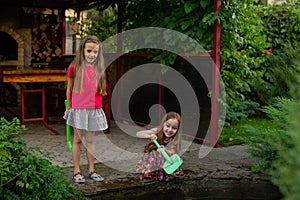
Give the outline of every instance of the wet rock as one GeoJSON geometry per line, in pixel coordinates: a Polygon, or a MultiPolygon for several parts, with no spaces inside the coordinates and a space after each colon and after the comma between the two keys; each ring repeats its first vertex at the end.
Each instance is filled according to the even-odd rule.
{"type": "MultiPolygon", "coordinates": [[[[180,199],[242,199],[280,199],[281,196],[277,187],[272,185],[267,174],[261,173],[254,173],[249,169],[256,164],[256,160],[249,155],[246,151],[249,147],[243,145],[218,148],[214,148],[204,147],[204,152],[208,154],[202,158],[198,157],[201,144],[193,143],[189,146],[187,145],[185,153],[182,155],[183,163],[181,167],[184,173],[170,182],[141,182],[138,178],[138,174],[134,173],[133,167],[136,162],[128,152],[142,152],[143,144],[140,139],[125,134],[112,122],[111,133],[106,135],[98,135],[96,143],[97,147],[95,169],[106,179],[102,182],[95,182],[88,179],[87,162],[84,149],[82,147],[81,162],[81,171],[86,178],[86,183],[82,184],[74,184],[72,185],[82,191],[85,195],[91,199],[121,199],[119,200],[141,199],[145,200],[150,199],[180,199]],[[127,151],[122,151],[122,156],[115,146],[127,151]]],[[[72,181],[73,169],[72,154],[68,149],[66,143],[65,127],[64,124],[53,124],[54,128],[63,134],[55,135],[39,123],[32,123],[27,126],[29,128],[22,136],[26,141],[28,146],[40,146],[43,152],[53,152],[53,156],[50,160],[53,164],[62,167],[66,174],[67,179],[72,181]]],[[[128,125],[129,132],[134,133],[135,131],[128,125]]],[[[190,144],[190,141],[183,141],[183,144],[190,144]]]]}
{"type": "MultiPolygon", "coordinates": [[[[210,197],[211,198],[227,199],[231,198],[238,199],[280,199],[281,195],[276,187],[272,185],[267,174],[261,173],[254,173],[249,170],[255,164],[255,160],[248,155],[229,152],[235,150],[234,146],[229,149],[224,150],[229,154],[224,154],[221,149],[216,150],[221,153],[222,158],[219,158],[217,153],[213,151],[212,155],[208,154],[204,159],[197,159],[198,154],[197,150],[192,151],[182,156],[184,162],[182,166],[183,173],[174,180],[167,182],[160,182],[156,181],[148,182],[139,181],[138,174],[121,172],[110,168],[100,163],[96,164],[96,168],[101,170],[101,174],[106,180],[100,183],[89,180],[86,184],[74,184],[75,187],[84,192],[86,196],[92,199],[118,199],[122,200],[139,199],[145,199],[152,195],[158,196],[164,199],[166,194],[170,200],[170,195],[177,193],[177,199],[185,199],[191,195],[193,196],[193,199],[210,197]]],[[[248,147],[239,147],[235,147],[238,152],[248,147]]]]}

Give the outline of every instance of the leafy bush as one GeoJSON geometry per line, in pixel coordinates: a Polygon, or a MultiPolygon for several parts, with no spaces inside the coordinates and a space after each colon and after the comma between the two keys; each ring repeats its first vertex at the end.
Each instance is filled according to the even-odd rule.
{"type": "Polygon", "coordinates": [[[264,84],[257,84],[254,89],[257,95],[257,100],[263,105],[267,105],[272,102],[270,102],[271,97],[281,97],[279,96],[291,98],[290,89],[291,85],[295,84],[297,73],[297,69],[293,61],[293,60],[299,56],[300,50],[294,49],[291,47],[285,47],[287,48],[277,50],[273,50],[272,54],[268,58],[267,63],[265,63],[266,67],[266,71],[264,75],[265,80],[264,84]]]}
{"type": "MultiPolygon", "coordinates": [[[[221,74],[226,87],[226,93],[228,97],[227,102],[229,104],[228,113],[234,113],[234,109],[239,106],[238,101],[241,99],[251,102],[256,102],[262,105],[268,105],[273,97],[282,96],[289,97],[288,92],[289,84],[294,81],[295,69],[291,62],[293,58],[298,56],[300,52],[292,52],[300,46],[300,7],[295,5],[292,1],[278,5],[274,4],[266,6],[253,6],[251,1],[224,1],[223,4],[220,18],[222,22],[221,55],[222,64],[221,65],[221,74]]],[[[226,120],[233,121],[235,118],[230,115],[226,115],[226,120]]],[[[247,110],[237,108],[242,111],[237,114],[243,114],[247,110]]]]}
{"type": "Polygon", "coordinates": [[[260,130],[255,132],[268,132],[271,130],[276,130],[276,125],[272,120],[264,118],[249,118],[233,123],[229,126],[223,127],[222,132],[219,137],[218,142],[221,146],[225,146],[238,145],[245,144],[249,141],[249,137],[253,137],[253,130],[260,130]]]}
{"type": "Polygon", "coordinates": [[[288,120],[287,115],[290,111],[291,106],[296,103],[292,100],[284,98],[276,98],[276,102],[275,100],[272,105],[266,106],[262,109],[270,118],[274,123],[275,126],[270,128],[263,131],[252,127],[247,127],[250,134],[248,139],[244,141],[252,147],[248,151],[251,155],[258,158],[258,165],[256,166],[256,170],[266,171],[269,172],[272,168],[272,162],[279,159],[279,152],[284,151],[287,149],[292,148],[294,144],[291,137],[288,133],[287,128],[290,126],[288,120]]]}
{"type": "Polygon", "coordinates": [[[91,9],[87,11],[87,15],[85,19],[77,23],[79,27],[79,30],[75,33],[81,37],[85,35],[95,35],[101,40],[99,41],[103,41],[105,40],[111,36],[116,34],[117,32],[117,12],[115,7],[108,7],[103,10],[99,11],[95,9],[91,9]]]}
{"type": "Polygon", "coordinates": [[[288,116],[289,120],[288,135],[289,142],[292,145],[287,146],[283,143],[280,143],[275,146],[278,148],[278,157],[272,164],[272,169],[270,172],[272,178],[272,182],[279,187],[280,190],[286,199],[296,200],[300,199],[300,157],[299,159],[300,151],[300,129],[299,116],[300,102],[299,102],[291,107],[291,112],[288,116]]]}
{"type": "Polygon", "coordinates": [[[296,3],[292,1],[290,1],[280,4],[271,4],[263,8],[259,15],[264,22],[264,31],[267,36],[267,42],[271,45],[270,47],[274,50],[280,49],[282,50],[289,46],[294,49],[299,47],[300,43],[300,13],[300,7],[296,5],[296,3]]]}
{"type": "Polygon", "coordinates": [[[0,172],[1,180],[0,197],[3,199],[15,199],[13,200],[22,199],[85,199],[81,192],[72,187],[70,182],[67,182],[65,173],[58,167],[53,165],[47,160],[37,156],[38,154],[43,155],[39,147],[31,148],[27,147],[25,141],[20,136],[24,127],[20,125],[20,122],[16,117],[10,122],[1,116],[0,121],[0,172]]]}
{"type": "Polygon", "coordinates": [[[226,120],[227,124],[226,125],[240,121],[244,120],[248,118],[252,118],[254,117],[256,113],[255,111],[259,106],[259,104],[255,102],[247,100],[241,101],[243,100],[236,100],[239,102],[235,105],[231,105],[229,109],[227,109],[226,116],[226,120]]]}
{"type": "Polygon", "coordinates": [[[251,138],[251,144],[252,148],[250,152],[252,155],[258,157],[260,162],[258,166],[259,168],[267,171],[271,175],[271,179],[274,184],[277,185],[284,196],[284,199],[288,199],[295,200],[300,199],[300,156],[299,158],[300,150],[300,125],[299,121],[300,97],[300,92],[299,88],[300,82],[300,58],[296,58],[292,61],[296,67],[295,76],[296,78],[291,86],[290,94],[293,98],[293,100],[285,98],[276,98],[274,102],[269,106],[264,107],[263,110],[276,124],[277,129],[269,131],[258,133],[258,129],[254,130],[257,134],[251,138]]]}
{"type": "Polygon", "coordinates": [[[220,19],[222,23],[221,52],[221,73],[226,89],[228,107],[227,112],[232,115],[226,115],[226,120],[230,123],[234,123],[249,115],[249,112],[255,112],[257,104],[253,96],[253,86],[264,82],[262,78],[264,74],[260,64],[264,62],[267,56],[261,53],[259,49],[264,49],[268,48],[268,44],[266,41],[266,36],[264,32],[264,23],[261,18],[257,17],[257,14],[261,8],[258,6],[253,5],[254,1],[248,1],[224,1],[222,7],[220,19]]]}
{"type": "Polygon", "coordinates": [[[270,97],[283,96],[290,97],[289,90],[289,85],[294,82],[296,73],[294,64],[291,62],[299,56],[300,38],[300,7],[291,1],[289,3],[277,4],[272,4],[262,8],[258,13],[258,16],[264,21],[264,33],[266,36],[266,41],[269,43],[268,50],[261,49],[262,54],[267,55],[265,61],[262,63],[260,68],[263,72],[263,84],[259,83],[255,84],[254,89],[257,95],[256,97],[256,101],[263,105],[268,105],[270,97]]]}
{"type": "Polygon", "coordinates": [[[290,94],[296,101],[296,103],[292,104],[286,118],[288,126],[286,127],[288,135],[291,138],[292,146],[284,146],[284,144],[279,144],[280,149],[282,149],[278,154],[278,159],[273,162],[273,168],[270,173],[272,175],[272,179],[273,183],[277,185],[286,199],[295,200],[300,199],[300,156],[299,158],[300,150],[300,125],[299,121],[300,99],[300,92],[299,88],[300,82],[300,60],[298,56],[297,59],[292,60],[295,65],[297,70],[296,77],[297,77],[292,85],[290,94]]]}

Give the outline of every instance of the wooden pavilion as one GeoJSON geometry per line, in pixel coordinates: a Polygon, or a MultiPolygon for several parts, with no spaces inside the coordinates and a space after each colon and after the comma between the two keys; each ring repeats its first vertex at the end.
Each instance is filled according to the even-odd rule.
{"type": "MultiPolygon", "coordinates": [[[[1,8],[9,8],[6,12],[2,13],[2,21],[0,16],[0,33],[2,32],[10,34],[16,41],[12,41],[16,49],[12,47],[6,55],[0,57],[0,71],[2,66],[8,67],[9,66],[17,66],[22,65],[24,66],[32,64],[31,55],[35,53],[33,50],[37,48],[37,58],[33,58],[38,63],[39,59],[43,62],[48,62],[47,57],[43,58],[44,54],[55,57],[65,55],[65,34],[66,36],[65,28],[66,24],[65,17],[65,9],[72,9],[76,12],[80,12],[97,6],[97,1],[93,0],[16,0],[7,1],[1,2],[1,8]],[[38,51],[40,49],[48,49],[40,46],[27,46],[30,42],[26,41],[27,36],[31,31],[33,35],[35,30],[36,29],[32,29],[32,19],[36,21],[37,29],[36,31],[40,33],[42,28],[47,29],[41,25],[41,20],[51,21],[51,27],[55,29],[55,31],[52,30],[48,33],[42,34],[38,34],[37,40],[41,41],[44,37],[50,37],[53,39],[51,49],[51,53],[47,54],[45,50],[41,52],[38,51]],[[44,8],[51,10],[52,18],[30,18],[30,15],[32,17],[36,9],[42,9],[44,8]],[[16,23],[8,23],[9,19],[15,19],[15,15],[19,15],[19,18],[16,23]],[[10,13],[14,16],[9,16],[9,11],[14,11],[10,13]],[[24,29],[30,28],[30,32],[24,29]],[[22,38],[26,38],[23,41],[22,38]]],[[[217,134],[212,134],[211,141],[210,139],[211,144],[216,144],[218,129],[218,105],[216,101],[219,89],[217,72],[220,68],[220,58],[219,54],[220,50],[220,41],[221,27],[219,23],[215,21],[213,33],[213,41],[212,58],[217,67],[215,70],[213,78],[213,88],[214,92],[212,97],[211,132],[217,134]]],[[[122,11],[119,6],[118,32],[122,32],[122,11]]],[[[214,0],[214,11],[217,11],[221,9],[221,0],[214,0]]],[[[110,107],[108,102],[108,104],[106,113],[110,113],[110,107]]],[[[1,46],[0,48],[0,56],[1,54],[1,46]]]]}

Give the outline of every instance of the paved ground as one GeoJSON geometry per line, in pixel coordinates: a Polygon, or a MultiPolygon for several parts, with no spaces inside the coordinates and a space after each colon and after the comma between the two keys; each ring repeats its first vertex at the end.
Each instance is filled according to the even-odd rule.
{"type": "MultiPolygon", "coordinates": [[[[112,120],[109,134],[98,133],[95,140],[96,148],[95,159],[96,157],[96,170],[105,178],[104,182],[98,183],[88,180],[83,184],[74,184],[74,186],[81,190],[92,199],[123,199],[125,194],[127,199],[133,195],[137,196],[141,196],[146,192],[159,188],[168,190],[176,188],[185,193],[191,190],[201,191],[201,194],[223,196],[229,193],[237,199],[270,199],[279,199],[280,196],[276,188],[270,184],[268,175],[260,173],[252,173],[250,169],[255,163],[255,159],[251,158],[246,152],[247,146],[237,146],[218,148],[213,149],[188,140],[183,140],[183,150],[186,152],[181,156],[184,160],[182,167],[184,173],[175,180],[167,183],[143,183],[138,180],[138,175],[134,172],[133,168],[141,156],[141,153],[146,140],[134,137],[135,133],[139,128],[124,123],[121,129],[112,120]],[[204,158],[199,158],[199,154],[204,158]]],[[[72,156],[66,145],[65,125],[61,123],[50,124],[62,134],[57,136],[47,129],[39,122],[26,123],[28,130],[24,132],[23,137],[29,146],[40,146],[43,151],[52,152],[53,156],[50,160],[53,164],[61,167],[66,171],[68,179],[71,180],[72,176],[72,156]]],[[[82,148],[81,159],[82,172],[86,174],[87,170],[84,147],[82,148]]],[[[140,197],[139,199],[147,199],[140,197]]]]}

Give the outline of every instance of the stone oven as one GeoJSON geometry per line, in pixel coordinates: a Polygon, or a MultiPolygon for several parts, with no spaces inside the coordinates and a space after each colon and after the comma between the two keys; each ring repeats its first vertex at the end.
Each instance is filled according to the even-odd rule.
{"type": "Polygon", "coordinates": [[[18,17],[19,9],[17,8],[9,8],[1,7],[0,12],[0,66],[26,66],[30,65],[31,61],[31,53],[32,55],[31,46],[31,29],[28,23],[28,27],[21,24],[22,20],[18,17]]]}
{"type": "Polygon", "coordinates": [[[49,63],[53,60],[52,58],[65,54],[65,31],[64,33],[65,25],[65,10],[71,8],[77,13],[95,6],[96,0],[34,0],[11,0],[7,1],[1,2],[0,13],[0,67],[19,66],[32,66],[33,63],[49,63]]]}
{"type": "Polygon", "coordinates": [[[62,54],[62,34],[61,22],[57,14],[51,13],[51,9],[47,14],[47,9],[28,9],[25,7],[8,7],[0,7],[0,66],[19,66],[24,67],[32,65],[34,63],[49,63],[53,57],[58,56],[62,54]]]}

